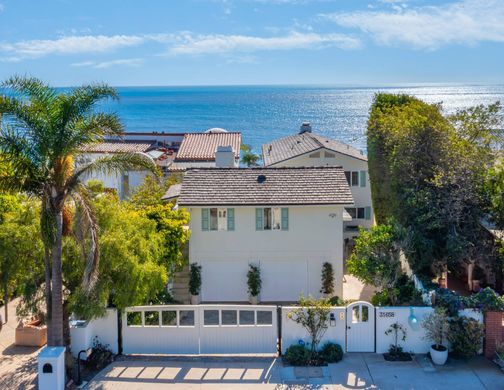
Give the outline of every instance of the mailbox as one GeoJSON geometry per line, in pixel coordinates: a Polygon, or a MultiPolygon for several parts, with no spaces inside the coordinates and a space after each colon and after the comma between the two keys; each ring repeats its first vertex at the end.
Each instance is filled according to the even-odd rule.
{"type": "Polygon", "coordinates": [[[51,347],[47,346],[38,354],[38,386],[39,390],[64,390],[65,386],[65,347],[51,347]]]}

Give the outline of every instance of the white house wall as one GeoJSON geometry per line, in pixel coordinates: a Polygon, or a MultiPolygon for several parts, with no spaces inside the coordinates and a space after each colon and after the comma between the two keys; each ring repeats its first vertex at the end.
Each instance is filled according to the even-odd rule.
{"type": "MultiPolygon", "coordinates": [[[[144,179],[149,173],[146,171],[128,171],[129,181],[129,194],[125,194],[123,186],[122,173],[111,173],[107,174],[101,173],[94,173],[91,175],[87,175],[83,177],[83,181],[87,183],[90,180],[98,180],[102,182],[106,188],[111,188],[115,189],[120,197],[123,198],[132,193],[132,191],[142,183],[144,179]]],[[[83,159],[90,162],[103,157],[109,156],[109,154],[101,153],[87,153],[82,155],[76,160],[83,159]]]]}
{"type": "Polygon", "coordinates": [[[320,296],[322,263],[329,262],[333,265],[335,276],[335,294],[341,296],[343,271],[342,256],[343,251],[342,224],[342,206],[290,206],[289,211],[289,230],[256,231],[255,222],[255,207],[235,207],[235,231],[201,231],[201,207],[192,207],[188,210],[191,214],[190,230],[191,234],[189,249],[190,262],[202,264],[202,284],[201,299],[208,302],[225,301],[244,301],[248,299],[246,279],[249,263],[260,264],[263,284],[261,295],[262,301],[297,301],[301,293],[310,294],[316,297],[320,296]]]}

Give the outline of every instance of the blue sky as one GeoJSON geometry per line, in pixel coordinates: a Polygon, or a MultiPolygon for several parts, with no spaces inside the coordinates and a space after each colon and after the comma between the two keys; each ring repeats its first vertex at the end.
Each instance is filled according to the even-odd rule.
{"type": "Polygon", "coordinates": [[[34,75],[58,86],[75,85],[90,81],[104,81],[116,86],[131,85],[313,84],[371,84],[376,85],[406,83],[504,83],[504,0],[462,0],[440,1],[404,0],[134,0],[73,1],[69,0],[0,0],[0,78],[4,79],[14,73],[34,75]]]}

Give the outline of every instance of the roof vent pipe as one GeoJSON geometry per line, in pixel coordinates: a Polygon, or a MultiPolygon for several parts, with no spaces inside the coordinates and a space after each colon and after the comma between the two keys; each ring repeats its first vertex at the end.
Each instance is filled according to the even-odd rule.
{"type": "Polygon", "coordinates": [[[303,122],[300,128],[299,134],[308,133],[306,132],[311,133],[312,129],[311,124],[308,122],[303,122]]]}

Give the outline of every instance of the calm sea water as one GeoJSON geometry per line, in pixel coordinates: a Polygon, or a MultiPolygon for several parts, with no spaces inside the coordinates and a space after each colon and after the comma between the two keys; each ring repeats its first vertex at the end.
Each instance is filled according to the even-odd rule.
{"type": "Polygon", "coordinates": [[[296,133],[302,121],[310,121],[314,132],[351,144],[360,149],[365,150],[365,131],[368,112],[374,94],[381,91],[412,94],[428,102],[442,102],[445,112],[449,113],[455,110],[479,104],[486,104],[500,100],[504,102],[504,85],[479,86],[475,85],[437,85],[432,86],[382,87],[266,86],[186,87],[120,87],[119,91],[121,98],[119,102],[107,104],[107,108],[117,112],[125,125],[127,131],[157,131],[174,132],[203,131],[212,127],[221,127],[231,131],[241,131],[245,143],[252,145],[257,151],[262,144],[277,138],[296,133]]]}

